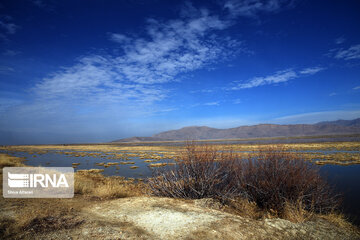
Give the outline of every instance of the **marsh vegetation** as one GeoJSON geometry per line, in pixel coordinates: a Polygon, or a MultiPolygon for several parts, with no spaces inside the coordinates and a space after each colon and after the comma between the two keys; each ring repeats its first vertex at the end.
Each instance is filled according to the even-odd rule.
{"type": "Polygon", "coordinates": [[[214,199],[223,211],[253,219],[282,218],[295,222],[302,222],[321,218],[343,227],[352,227],[337,209],[339,199],[319,173],[320,166],[315,164],[331,163],[335,159],[337,163],[353,164],[358,162],[360,142],[332,143],[274,144],[259,145],[219,144],[192,144],[185,146],[130,146],[108,145],[80,145],[62,146],[58,145],[28,146],[2,146],[0,150],[10,155],[0,154],[0,167],[44,164],[49,167],[59,164],[51,158],[59,155],[63,166],[75,166],[75,198],[56,201],[44,199],[42,210],[32,199],[13,201],[2,199],[1,204],[3,210],[0,232],[9,236],[24,229],[28,232],[49,229],[73,228],[83,223],[78,214],[83,207],[112,199],[151,195],[190,199],[214,199]],[[16,223],[22,211],[25,216],[16,223]],[[148,172],[141,172],[144,168],[148,172]],[[21,158],[12,156],[25,156],[21,158]]]}

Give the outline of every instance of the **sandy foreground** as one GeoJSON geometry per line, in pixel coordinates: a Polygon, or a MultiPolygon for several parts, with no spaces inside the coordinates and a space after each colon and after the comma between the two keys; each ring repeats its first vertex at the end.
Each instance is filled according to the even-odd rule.
{"type": "Polygon", "coordinates": [[[319,220],[300,223],[294,223],[281,219],[271,219],[255,220],[235,215],[219,210],[219,206],[209,199],[195,200],[182,200],[166,198],[148,197],[132,197],[100,202],[84,208],[75,218],[69,221],[77,222],[76,226],[55,231],[38,233],[30,237],[38,239],[360,239],[359,233],[350,229],[343,229],[324,220],[319,220]]]}

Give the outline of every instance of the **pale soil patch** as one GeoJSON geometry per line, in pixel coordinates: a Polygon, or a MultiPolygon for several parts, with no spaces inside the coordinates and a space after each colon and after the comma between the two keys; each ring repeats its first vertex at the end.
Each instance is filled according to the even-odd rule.
{"type": "Polygon", "coordinates": [[[165,198],[145,197],[133,197],[96,203],[91,206],[83,208],[79,216],[86,221],[84,223],[72,229],[66,229],[53,232],[40,234],[35,238],[42,239],[62,239],[70,237],[70,239],[150,239],[267,239],[360,239],[360,235],[355,230],[347,229],[342,229],[324,220],[320,220],[301,223],[293,223],[287,220],[277,219],[254,220],[214,209],[207,208],[200,200],[181,200],[165,198]]]}

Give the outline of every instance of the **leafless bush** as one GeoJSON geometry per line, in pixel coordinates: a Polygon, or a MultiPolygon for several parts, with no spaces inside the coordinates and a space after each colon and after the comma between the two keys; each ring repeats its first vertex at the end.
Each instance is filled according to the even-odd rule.
{"type": "Polygon", "coordinates": [[[187,143],[185,152],[182,155],[179,162],[175,165],[167,168],[157,169],[154,173],[154,177],[149,182],[150,189],[154,195],[178,198],[189,198],[193,199],[206,198],[218,198],[223,199],[232,196],[235,192],[234,169],[235,159],[233,153],[231,152],[218,151],[214,146],[208,145],[196,145],[193,143],[187,143]]]}
{"type": "Polygon", "coordinates": [[[327,212],[334,209],[338,204],[338,198],[332,192],[331,188],[321,176],[318,167],[311,163],[303,160],[300,155],[286,151],[283,147],[274,147],[270,148],[261,148],[249,156],[248,160],[242,163],[242,171],[238,172],[238,189],[246,194],[249,200],[255,202],[260,208],[275,211],[281,214],[284,211],[285,205],[289,203],[295,206],[299,205],[307,211],[322,212],[327,212]]]}
{"type": "Polygon", "coordinates": [[[197,145],[192,143],[187,145],[180,161],[174,166],[160,169],[156,171],[153,178],[149,180],[149,186],[152,194],[159,196],[196,199],[201,198],[216,198],[226,202],[233,202],[241,198],[255,203],[260,209],[272,212],[280,216],[285,214],[286,209],[292,208],[313,212],[325,213],[334,209],[338,204],[337,198],[333,194],[329,185],[321,178],[318,167],[304,160],[297,154],[286,151],[283,147],[261,148],[249,155],[248,159],[244,160],[239,158],[231,151],[222,151],[210,145],[197,145]]]}

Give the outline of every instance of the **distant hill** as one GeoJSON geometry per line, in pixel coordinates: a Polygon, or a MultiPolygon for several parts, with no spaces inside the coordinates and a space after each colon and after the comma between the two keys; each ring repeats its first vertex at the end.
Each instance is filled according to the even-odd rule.
{"type": "Polygon", "coordinates": [[[360,118],[352,120],[339,120],[335,121],[321,122],[314,124],[292,124],[288,125],[270,124],[261,124],[249,126],[242,126],[234,128],[224,129],[220,129],[203,126],[194,126],[186,127],[176,130],[167,131],[156,134],[151,137],[136,137],[121,139],[112,142],[133,142],[156,141],[187,140],[197,140],[220,139],[257,138],[264,137],[283,137],[306,136],[328,135],[360,133],[360,118]]]}

